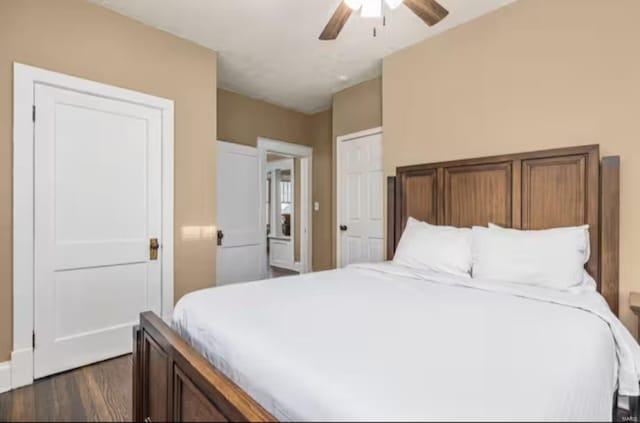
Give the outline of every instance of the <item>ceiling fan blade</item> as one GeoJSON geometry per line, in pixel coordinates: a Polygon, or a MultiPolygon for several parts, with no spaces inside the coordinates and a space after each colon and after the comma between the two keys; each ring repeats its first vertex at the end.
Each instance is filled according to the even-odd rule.
{"type": "Polygon", "coordinates": [[[432,26],[436,24],[449,14],[448,10],[443,7],[436,0],[405,0],[404,4],[410,9],[428,25],[432,26]]]}
{"type": "Polygon", "coordinates": [[[320,40],[335,40],[346,23],[348,19],[352,13],[352,10],[343,0],[338,7],[322,32],[319,37],[320,40]]]}

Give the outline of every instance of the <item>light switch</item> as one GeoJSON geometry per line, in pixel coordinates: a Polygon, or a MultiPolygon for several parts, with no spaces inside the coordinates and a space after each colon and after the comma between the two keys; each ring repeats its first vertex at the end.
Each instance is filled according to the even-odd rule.
{"type": "Polygon", "coordinates": [[[319,211],[319,202],[315,201],[317,202],[314,202],[314,211],[317,211],[315,212],[319,211]]]}

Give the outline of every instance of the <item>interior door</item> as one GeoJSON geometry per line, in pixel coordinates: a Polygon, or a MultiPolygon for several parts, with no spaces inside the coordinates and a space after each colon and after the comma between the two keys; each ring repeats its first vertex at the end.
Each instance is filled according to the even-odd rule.
{"type": "Polygon", "coordinates": [[[265,206],[260,203],[259,155],[256,148],[219,141],[217,152],[217,211],[218,229],[217,268],[217,285],[263,279],[266,271],[265,257],[266,227],[262,229],[260,214],[265,212],[265,206]]]}
{"type": "Polygon", "coordinates": [[[342,141],[340,147],[340,181],[338,187],[340,199],[340,208],[338,217],[340,238],[340,267],[354,263],[363,262],[378,262],[384,259],[383,241],[384,237],[383,212],[383,198],[382,145],[382,134],[378,133],[368,136],[342,141]]]}
{"type": "Polygon", "coordinates": [[[161,242],[162,115],[159,109],[38,84],[35,88],[35,103],[37,114],[35,125],[35,252],[35,331],[34,374],[37,378],[131,352],[131,330],[141,311],[150,310],[161,314],[161,254],[151,261],[151,254],[161,242]]]}

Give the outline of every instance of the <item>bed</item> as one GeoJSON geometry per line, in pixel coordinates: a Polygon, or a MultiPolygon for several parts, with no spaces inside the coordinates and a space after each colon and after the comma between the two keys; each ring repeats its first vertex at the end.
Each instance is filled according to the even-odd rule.
{"type": "MultiPolygon", "coordinates": [[[[618,310],[618,232],[619,158],[600,158],[598,145],[551,150],[397,168],[396,176],[388,180],[387,254],[392,257],[409,216],[435,224],[465,227],[493,223],[512,228],[534,229],[589,224],[592,250],[586,267],[606,302],[593,305],[574,296],[550,295],[541,289],[506,286],[488,281],[479,289],[464,278],[407,269],[387,263],[351,266],[345,269],[204,290],[185,296],[176,306],[172,328],[152,313],[143,313],[134,334],[134,417],[140,421],[407,420],[526,420],[553,419],[598,420],[615,416],[620,370],[630,362],[621,360],[620,340],[629,334],[612,315],[618,310]]],[[[630,401],[635,414],[636,400],[630,401]]]]}

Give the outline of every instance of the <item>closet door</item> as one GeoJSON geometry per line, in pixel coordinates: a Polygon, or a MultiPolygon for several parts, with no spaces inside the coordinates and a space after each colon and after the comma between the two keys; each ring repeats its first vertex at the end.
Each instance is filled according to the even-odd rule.
{"type": "Polygon", "coordinates": [[[382,133],[377,133],[368,136],[342,141],[339,147],[339,177],[338,192],[340,203],[338,214],[340,249],[339,266],[343,267],[353,263],[366,262],[378,262],[384,260],[383,190],[382,154],[382,133]]]}

